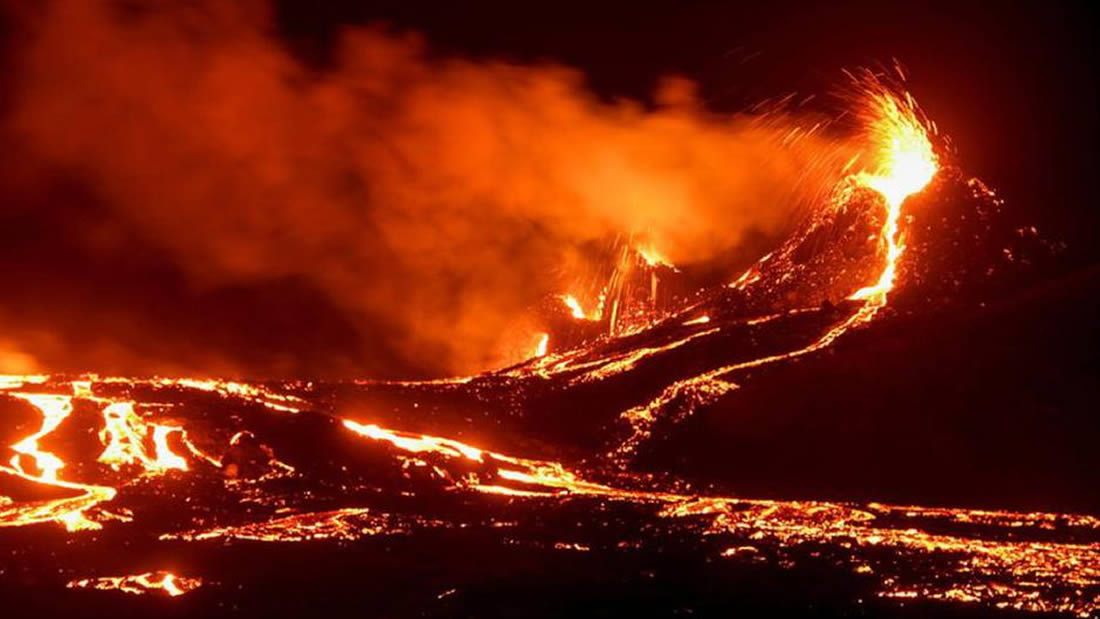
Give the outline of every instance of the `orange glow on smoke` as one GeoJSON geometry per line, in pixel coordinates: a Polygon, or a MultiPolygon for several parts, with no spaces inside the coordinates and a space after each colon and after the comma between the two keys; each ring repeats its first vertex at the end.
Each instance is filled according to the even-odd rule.
{"type": "MultiPolygon", "coordinates": [[[[23,340],[11,344],[46,360],[65,357],[70,365],[202,375],[219,351],[219,365],[240,375],[286,375],[285,358],[298,375],[380,373],[396,363],[433,375],[472,373],[505,364],[517,349],[529,350],[529,331],[501,330],[521,308],[556,292],[573,292],[591,317],[596,298],[548,282],[546,266],[566,263],[566,286],[589,274],[581,250],[606,239],[642,234],[655,246],[638,248],[649,263],[693,263],[720,256],[757,230],[779,234],[795,206],[833,184],[853,143],[818,130],[820,117],[797,107],[712,115],[685,79],[660,80],[653,94],[654,106],[631,100],[605,101],[591,94],[581,71],[549,63],[477,62],[440,58],[421,40],[382,29],[350,26],[341,31],[334,62],[322,69],[303,61],[272,34],[261,10],[232,8],[194,24],[191,3],[162,3],[132,20],[100,3],[44,4],[13,70],[20,76],[8,115],[36,169],[63,169],[92,180],[122,222],[169,251],[187,279],[245,285],[271,278],[300,278],[329,302],[340,318],[369,339],[343,338],[334,356],[351,362],[319,368],[304,350],[268,363],[210,337],[195,356],[170,328],[157,333],[167,360],[121,346],[115,361],[74,339],[70,349],[41,355],[23,340]],[[362,242],[367,230],[379,240],[370,251],[362,242]],[[80,103],[92,99],[108,102],[100,107],[80,103]]],[[[39,369],[14,357],[7,370],[19,374],[39,369]]]]}

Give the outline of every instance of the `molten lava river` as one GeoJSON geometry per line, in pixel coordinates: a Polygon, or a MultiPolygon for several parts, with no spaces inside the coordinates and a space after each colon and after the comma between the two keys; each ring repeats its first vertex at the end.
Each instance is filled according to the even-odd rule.
{"type": "MultiPolygon", "coordinates": [[[[737,278],[650,319],[610,330],[575,347],[556,348],[550,334],[537,334],[532,359],[478,376],[422,382],[236,382],[212,379],[74,375],[0,376],[3,462],[0,466],[0,586],[6,605],[41,609],[47,616],[157,614],[311,615],[351,608],[373,615],[694,614],[741,608],[852,615],[1094,614],[1100,604],[1100,519],[1088,515],[919,506],[861,501],[765,500],[738,495],[735,487],[701,483],[646,465],[646,454],[701,410],[738,410],[739,392],[762,376],[772,380],[813,359],[864,346],[894,316],[922,311],[928,299],[992,269],[957,269],[953,261],[1002,260],[996,221],[1000,202],[991,190],[937,156],[933,133],[908,97],[882,90],[866,92],[873,155],[853,162],[849,173],[780,247],[737,278]],[[949,250],[969,238],[966,256],[949,250]]],[[[597,322],[619,310],[604,291],[595,310],[570,295],[561,297],[576,321],[597,322]]],[[[638,263],[655,271],[675,269],[651,249],[638,263]]]]}

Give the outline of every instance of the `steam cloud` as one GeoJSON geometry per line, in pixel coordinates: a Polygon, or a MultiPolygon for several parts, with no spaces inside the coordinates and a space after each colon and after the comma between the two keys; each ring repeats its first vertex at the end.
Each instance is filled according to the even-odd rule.
{"type": "MultiPolygon", "coordinates": [[[[655,105],[602,101],[585,89],[582,74],[564,67],[434,58],[417,36],[358,26],[341,33],[331,67],[313,69],[289,52],[274,35],[267,7],[217,1],[167,5],[71,1],[23,10],[14,20],[21,35],[7,58],[13,83],[4,118],[7,178],[19,181],[3,190],[10,205],[48,203],[84,255],[110,254],[112,268],[155,255],[178,280],[168,284],[136,267],[121,268],[127,303],[112,302],[111,291],[67,281],[56,290],[85,290],[78,307],[53,297],[38,305],[0,298],[0,342],[11,365],[57,369],[82,361],[85,370],[251,374],[433,374],[475,371],[516,359],[517,333],[530,340],[532,302],[568,287],[585,265],[585,246],[611,237],[643,234],[674,262],[701,262],[732,251],[751,233],[777,234],[788,221],[793,207],[836,172],[843,145],[803,131],[810,121],[777,114],[721,116],[705,111],[687,80],[666,79],[654,95],[655,105]],[[249,308],[230,316],[186,316],[168,306],[188,295],[249,308]],[[236,336],[252,311],[290,316],[269,333],[236,336]],[[88,205],[74,214],[55,205],[76,194],[88,205]],[[325,334],[316,341],[287,344],[293,330],[325,334]]],[[[28,275],[25,290],[41,285],[28,275]]]]}

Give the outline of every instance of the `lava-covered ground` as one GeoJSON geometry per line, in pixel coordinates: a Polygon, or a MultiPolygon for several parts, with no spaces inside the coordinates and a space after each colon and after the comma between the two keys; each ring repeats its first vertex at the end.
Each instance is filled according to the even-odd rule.
{"type": "Polygon", "coordinates": [[[926,190],[905,203],[905,249],[893,289],[860,300],[848,295],[882,271],[882,245],[868,241],[883,224],[882,200],[858,187],[812,217],[778,250],[730,285],[707,291],[682,310],[632,334],[600,339],[485,375],[432,382],[246,383],[199,379],[44,376],[0,378],[0,443],[6,445],[0,474],[0,595],[10,616],[276,615],[397,616],[1011,616],[1096,614],[1100,599],[1100,504],[1095,484],[1097,420],[1082,412],[1097,402],[1093,329],[1098,273],[1082,273],[1044,282],[1036,276],[1049,249],[1032,230],[1007,225],[992,191],[946,167],[926,190]]]}

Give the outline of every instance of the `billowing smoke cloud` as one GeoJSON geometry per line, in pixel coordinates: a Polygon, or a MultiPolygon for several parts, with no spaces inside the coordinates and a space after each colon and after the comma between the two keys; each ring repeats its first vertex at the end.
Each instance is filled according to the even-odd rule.
{"type": "Polygon", "coordinates": [[[115,3],[73,0],[23,12],[17,19],[21,40],[9,59],[13,88],[5,118],[5,138],[28,173],[18,194],[52,192],[53,203],[79,193],[92,206],[62,222],[88,255],[111,252],[110,268],[155,255],[178,280],[167,294],[162,281],[145,274],[146,289],[126,291],[127,304],[104,315],[89,305],[110,302],[110,292],[85,291],[79,308],[54,301],[40,311],[65,314],[64,329],[50,335],[50,322],[40,320],[33,339],[19,330],[13,310],[0,307],[11,359],[35,355],[46,368],[78,358],[132,371],[209,371],[230,369],[256,375],[314,371],[363,374],[468,372],[508,361],[532,302],[566,287],[585,261],[584,246],[618,235],[643,234],[674,262],[703,261],[736,248],[748,234],[775,234],[788,222],[793,206],[835,172],[841,148],[805,132],[809,122],[778,115],[717,116],[702,109],[689,82],[670,78],[660,86],[653,105],[601,101],[585,89],[582,75],[568,68],[435,58],[417,36],[353,27],[341,33],[331,67],[313,69],[295,57],[273,36],[266,7],[227,2],[115,3]],[[292,316],[256,338],[278,342],[295,329],[326,334],[307,356],[308,342],[285,350],[228,334],[220,312],[198,318],[163,309],[181,289],[210,301],[259,288],[264,296],[243,303],[252,311],[292,316]],[[281,285],[315,299],[286,314],[281,285]],[[56,195],[58,183],[79,188],[56,195]],[[205,321],[211,337],[195,326],[205,321]]]}

